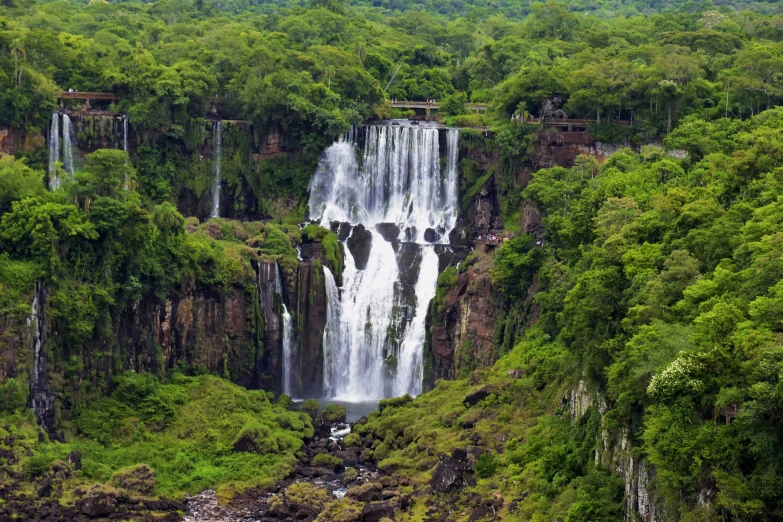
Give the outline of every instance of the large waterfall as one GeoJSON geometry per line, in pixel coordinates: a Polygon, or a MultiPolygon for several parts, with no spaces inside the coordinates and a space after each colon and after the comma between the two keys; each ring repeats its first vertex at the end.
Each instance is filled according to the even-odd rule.
{"type": "Polygon", "coordinates": [[[215,218],[219,217],[221,173],[222,126],[221,121],[215,121],[213,128],[213,159],[215,166],[215,176],[212,191],[212,208],[211,217],[215,218]]]}
{"type": "Polygon", "coordinates": [[[426,312],[435,292],[440,262],[434,243],[447,243],[449,233],[455,224],[458,208],[457,185],[458,130],[445,130],[445,168],[441,169],[439,129],[407,126],[369,126],[353,130],[325,151],[310,186],[310,217],[330,228],[335,222],[356,224],[344,245],[345,261],[341,288],[337,287],[333,275],[326,268],[327,324],[324,336],[324,380],[328,396],[349,401],[375,399],[408,393],[421,393],[426,312]]]}
{"type": "Polygon", "coordinates": [[[59,187],[59,176],[57,171],[56,164],[60,158],[59,124],[59,113],[55,111],[52,115],[48,141],[49,163],[50,185],[50,189],[55,190],[59,187]]]}

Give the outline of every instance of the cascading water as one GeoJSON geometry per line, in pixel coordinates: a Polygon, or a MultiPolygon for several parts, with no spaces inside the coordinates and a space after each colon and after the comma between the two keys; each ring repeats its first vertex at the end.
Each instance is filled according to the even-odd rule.
{"type": "Polygon", "coordinates": [[[31,394],[33,410],[41,426],[50,432],[53,422],[53,407],[48,391],[45,356],[43,347],[45,327],[42,309],[45,298],[45,292],[40,283],[36,280],[30,315],[27,320],[28,330],[30,334],[33,356],[33,372],[31,386],[31,394]]]}
{"type": "Polygon", "coordinates": [[[215,164],[215,176],[212,191],[212,210],[211,217],[215,218],[219,217],[220,197],[221,172],[222,126],[221,121],[215,121],[213,128],[213,156],[215,164]]]}
{"type": "Polygon", "coordinates": [[[431,301],[435,296],[437,279],[439,274],[439,260],[434,247],[424,247],[415,291],[417,302],[414,316],[406,331],[400,350],[397,369],[397,378],[394,389],[397,396],[407,393],[414,395],[421,393],[423,370],[423,363],[422,348],[425,338],[425,324],[428,308],[431,301]]]}
{"type": "Polygon", "coordinates": [[[438,129],[397,126],[369,126],[364,128],[364,145],[361,169],[355,160],[354,141],[359,133],[355,131],[331,146],[326,152],[310,185],[311,194],[309,204],[311,218],[318,216],[324,227],[335,221],[374,225],[378,223],[395,223],[403,231],[408,230],[405,236],[420,242],[424,242],[427,229],[433,229],[443,240],[454,226],[457,212],[457,155],[458,129],[447,130],[447,167],[445,176],[441,176],[438,136],[438,129]]]}
{"type": "Polygon", "coordinates": [[[427,308],[435,293],[440,261],[432,242],[447,243],[449,233],[455,224],[458,207],[457,186],[458,130],[446,130],[446,167],[441,172],[438,129],[400,126],[369,126],[352,131],[326,150],[310,186],[310,216],[329,228],[334,221],[365,225],[368,229],[355,238],[358,228],[353,229],[350,241],[369,241],[369,252],[361,262],[357,254],[346,248],[342,288],[338,288],[330,271],[325,269],[327,301],[327,324],[324,334],[324,382],[328,396],[348,401],[359,401],[409,393],[421,393],[423,349],[427,308]],[[356,144],[363,144],[360,165],[355,152],[356,144]],[[410,274],[415,274],[415,286],[411,280],[410,274]],[[407,238],[412,242],[401,244],[407,238]]]}
{"type": "Polygon", "coordinates": [[[59,113],[55,111],[52,115],[48,140],[49,165],[50,181],[50,189],[55,190],[59,187],[60,180],[57,171],[56,164],[60,158],[59,125],[59,113]]]}
{"type": "Polygon", "coordinates": [[[123,136],[123,149],[125,152],[129,152],[129,137],[128,120],[127,116],[122,116],[123,136]]]}
{"type": "Polygon", "coordinates": [[[283,337],[282,341],[283,353],[282,369],[283,371],[283,393],[291,396],[292,358],[294,335],[291,316],[284,302],[283,295],[282,284],[279,267],[276,266],[275,290],[280,298],[283,311],[282,315],[283,331],[283,337]]]}
{"type": "Polygon", "coordinates": [[[74,164],[73,145],[76,141],[72,123],[70,117],[66,114],[62,114],[63,122],[62,136],[63,142],[63,153],[64,167],[67,173],[71,176],[74,174],[74,164]]]}

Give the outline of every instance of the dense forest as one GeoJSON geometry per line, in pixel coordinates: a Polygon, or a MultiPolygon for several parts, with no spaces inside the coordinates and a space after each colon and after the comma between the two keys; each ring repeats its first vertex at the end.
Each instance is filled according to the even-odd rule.
{"type": "MultiPolygon", "coordinates": [[[[463,352],[453,381],[438,380],[427,394],[385,400],[344,439],[383,475],[398,520],[618,520],[757,521],[783,519],[783,347],[783,235],[783,3],[742,1],[632,1],[390,0],[71,2],[7,0],[0,9],[0,127],[15,138],[16,150],[0,157],[0,496],[0,521],[23,515],[44,520],[39,501],[82,506],[84,515],[95,520],[111,513],[93,507],[106,499],[153,518],[164,511],[181,520],[183,495],[214,489],[223,504],[271,490],[290,504],[318,506],[318,521],[360,521],[370,487],[340,501],[309,485],[274,486],[311,458],[311,440],[346,413],[274,394],[255,365],[264,358],[263,330],[269,321],[257,289],[264,264],[282,272],[282,292],[295,295],[303,281],[301,247],[314,251],[312,282],[327,267],[339,282],[345,265],[336,233],[304,222],[307,190],[319,156],[333,141],[363,121],[408,116],[388,100],[439,100],[444,122],[464,129],[460,136],[463,212],[487,185],[495,187],[506,240],[494,250],[474,252],[441,273],[427,325],[432,326],[457,280],[470,272],[487,276],[504,312],[495,335],[498,359],[482,366],[463,352]],[[247,340],[217,339],[227,349],[173,364],[160,346],[127,354],[117,325],[155,299],[169,303],[196,290],[200,298],[242,303],[247,340]],[[226,137],[247,147],[227,160],[245,166],[253,196],[263,202],[264,220],[197,219],[177,209],[179,185],[193,181],[200,158],[193,131],[209,121],[209,99],[222,98],[219,117],[241,122],[226,137]],[[118,94],[105,111],[128,118],[134,141],[129,151],[100,149],[88,153],[72,177],[55,161],[63,185],[50,191],[46,136],[62,90],[118,94]],[[545,126],[524,123],[530,117],[543,122],[556,116],[589,120],[589,136],[618,150],[606,159],[584,154],[565,167],[534,162],[545,126]],[[463,489],[442,491],[431,484],[444,456],[462,451],[472,467],[463,489]],[[46,346],[25,351],[16,338],[45,316],[46,346]],[[251,157],[273,135],[289,156],[270,160],[251,157]],[[533,236],[519,224],[524,210],[541,215],[543,230],[533,236]],[[39,371],[57,393],[51,404],[41,395],[39,371]],[[32,363],[42,348],[50,356],[49,368],[32,363]],[[488,104],[487,113],[471,112],[467,103],[488,104]],[[476,173],[482,155],[490,169],[476,173]]],[[[323,452],[322,465],[343,469],[343,461],[323,452]]],[[[65,101],[65,108],[82,111],[81,102],[65,101]]],[[[313,305],[313,291],[296,302],[313,305]]],[[[195,328],[197,339],[215,333],[195,328]]]]}

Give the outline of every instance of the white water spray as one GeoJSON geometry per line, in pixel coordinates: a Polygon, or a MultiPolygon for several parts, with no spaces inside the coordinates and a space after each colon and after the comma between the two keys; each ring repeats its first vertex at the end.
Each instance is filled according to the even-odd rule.
{"type": "Polygon", "coordinates": [[[126,153],[129,152],[129,135],[128,120],[127,116],[122,116],[123,136],[123,149],[126,153]]]}
{"type": "Polygon", "coordinates": [[[221,177],[222,129],[221,121],[215,121],[213,128],[213,156],[215,164],[215,176],[212,191],[212,210],[211,217],[215,218],[219,217],[221,177]]]}
{"type": "Polygon", "coordinates": [[[417,283],[415,291],[417,302],[414,317],[407,329],[399,353],[397,369],[397,375],[394,388],[396,397],[408,393],[415,396],[421,393],[423,372],[423,359],[422,348],[425,338],[425,325],[428,308],[431,301],[435,296],[439,270],[439,260],[434,247],[429,246],[423,248],[417,283]]]}
{"type": "Polygon", "coordinates": [[[64,167],[67,173],[72,177],[75,171],[73,148],[76,141],[73,127],[71,119],[67,114],[62,114],[63,122],[62,134],[63,144],[63,153],[64,167]]]}
{"type": "Polygon", "coordinates": [[[457,151],[458,129],[447,130],[447,166],[445,174],[440,172],[438,129],[397,126],[369,126],[353,132],[348,137],[364,132],[364,144],[361,169],[356,161],[353,142],[343,138],[326,150],[310,186],[311,193],[309,203],[311,217],[318,217],[324,227],[334,221],[360,223],[368,226],[380,223],[394,223],[410,237],[421,243],[428,228],[438,231],[442,241],[455,224],[457,212],[457,151]]]}
{"type": "Polygon", "coordinates": [[[50,190],[56,190],[59,186],[60,182],[56,164],[60,159],[59,124],[59,113],[55,111],[52,115],[48,140],[49,166],[48,168],[50,176],[50,190]]]}
{"type": "Polygon", "coordinates": [[[283,349],[283,359],[282,363],[283,379],[283,393],[291,396],[292,360],[292,348],[294,335],[291,316],[284,302],[283,295],[282,284],[279,266],[276,265],[276,269],[275,290],[280,298],[283,309],[282,317],[283,329],[283,337],[282,341],[283,349]]]}

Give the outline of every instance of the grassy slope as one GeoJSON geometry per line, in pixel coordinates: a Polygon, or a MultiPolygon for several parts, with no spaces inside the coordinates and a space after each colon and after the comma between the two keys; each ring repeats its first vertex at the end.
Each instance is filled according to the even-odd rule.
{"type": "Polygon", "coordinates": [[[178,374],[162,385],[150,376],[130,374],[118,378],[113,395],[79,407],[72,428],[79,427],[79,435],[66,436],[66,442],[38,442],[38,432],[31,412],[27,411],[5,416],[0,422],[0,439],[7,441],[10,434],[17,438],[13,446],[2,445],[3,449],[12,449],[20,460],[10,471],[24,471],[27,490],[32,490],[33,482],[53,461],[65,460],[70,450],[81,452],[83,468],[69,483],[68,487],[109,481],[116,471],[144,462],[155,469],[158,478],[153,494],[177,496],[183,491],[193,493],[220,485],[218,493],[227,496],[245,488],[276,482],[288,473],[305,436],[312,436],[312,425],[308,414],[287,411],[283,405],[271,404],[264,392],[248,390],[213,376],[185,377],[178,374]],[[241,452],[233,450],[238,434],[254,427],[259,448],[257,452],[241,452]]]}

